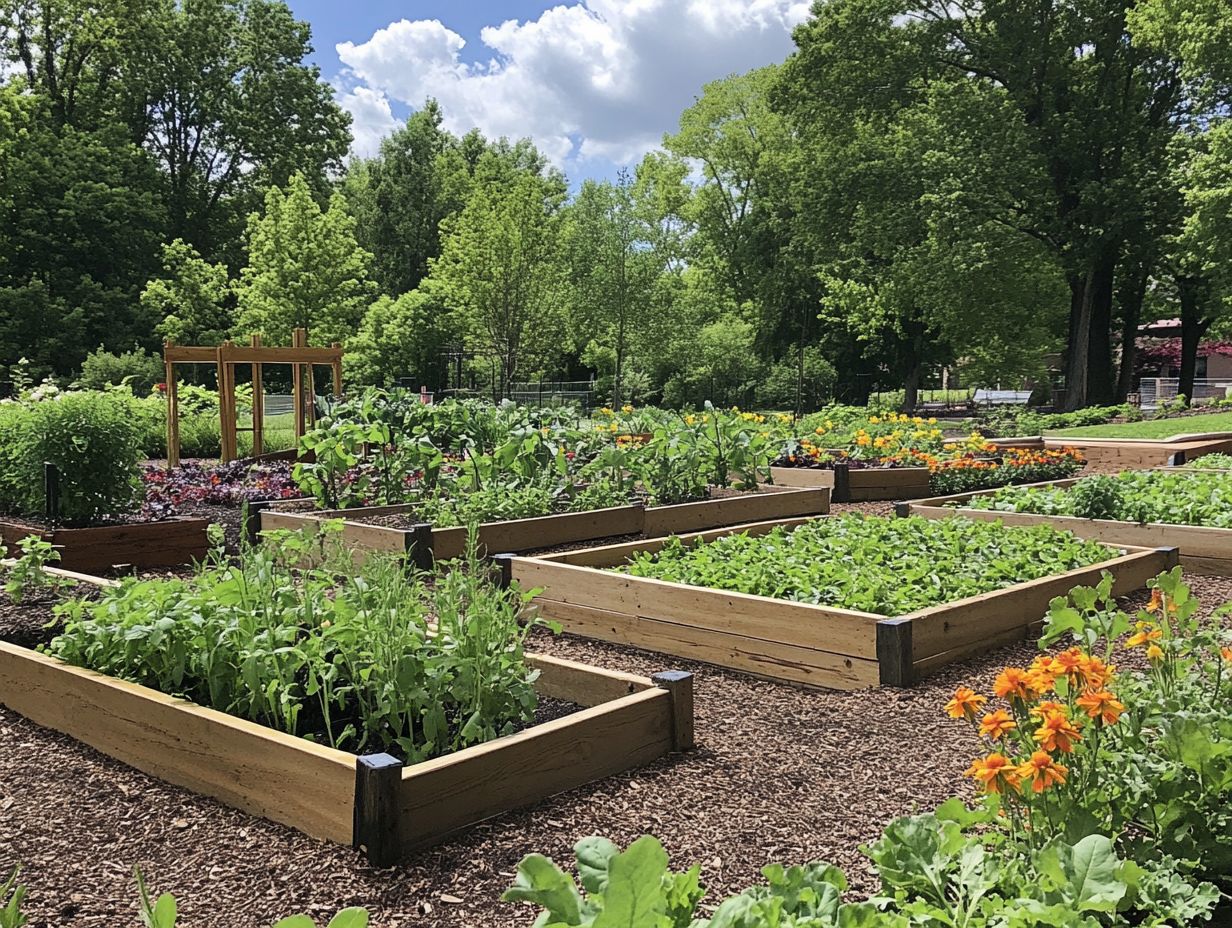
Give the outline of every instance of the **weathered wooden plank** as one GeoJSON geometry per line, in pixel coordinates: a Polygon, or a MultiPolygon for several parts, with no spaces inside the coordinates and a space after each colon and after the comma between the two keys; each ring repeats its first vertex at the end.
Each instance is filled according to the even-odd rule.
{"type": "Polygon", "coordinates": [[[433,843],[480,820],[651,761],[671,750],[672,702],[668,691],[655,687],[528,729],[513,735],[405,769],[401,789],[401,831],[404,851],[433,843]]]}
{"type": "Polygon", "coordinates": [[[835,474],[833,469],[828,469],[797,467],[770,467],[771,479],[774,485],[792,488],[808,488],[823,487],[833,489],[835,482],[835,474]]]}
{"type": "Polygon", "coordinates": [[[876,659],[875,624],[885,617],[862,612],[682,584],[530,558],[513,559],[513,577],[523,588],[544,587],[543,599],[635,616],[644,616],[762,641],[781,642],[858,658],[876,659]]]}
{"type": "MultiPolygon", "coordinates": [[[[640,504],[571,513],[561,513],[531,518],[484,523],[479,526],[478,539],[480,554],[523,551],[619,535],[639,533],[643,530],[644,509],[640,504]]],[[[432,545],[435,557],[439,560],[460,557],[465,552],[467,531],[464,527],[434,528],[432,545]]]]}
{"type": "MultiPolygon", "coordinates": [[[[652,552],[659,551],[668,540],[666,536],[587,548],[582,550],[535,556],[541,560],[587,566],[615,566],[625,562],[630,555],[641,551],[652,552]]],[[[687,546],[702,541],[708,541],[730,534],[743,534],[754,536],[765,534],[779,527],[790,528],[812,521],[813,517],[809,516],[729,526],[674,536],[687,546]]]]}
{"type": "Polygon", "coordinates": [[[541,695],[563,700],[587,707],[598,705],[650,688],[651,682],[642,676],[597,667],[543,654],[527,653],[525,657],[528,664],[541,672],[534,689],[541,695]]]}
{"type": "Polygon", "coordinates": [[[116,564],[130,564],[138,568],[151,567],[181,566],[204,558],[208,551],[207,519],[174,517],[156,522],[126,524],[81,528],[58,528],[50,530],[38,530],[19,522],[0,520],[0,541],[11,547],[27,535],[36,534],[59,548],[61,566],[66,569],[80,571],[105,570],[116,564]]]}
{"type": "Polygon", "coordinates": [[[823,487],[774,489],[768,486],[765,490],[692,503],[646,508],[642,531],[651,537],[697,531],[711,528],[829,513],[830,491],[823,487]]]}
{"type": "Polygon", "coordinates": [[[1110,572],[1116,579],[1114,590],[1119,596],[1142,587],[1147,581],[1176,562],[1175,551],[1136,549],[1097,564],[1054,576],[1029,581],[999,590],[914,612],[904,617],[913,624],[913,663],[919,664],[932,656],[988,641],[1015,629],[1021,630],[1044,615],[1052,598],[1065,595],[1072,587],[1097,585],[1104,571],[1110,572]]]}
{"type": "Polygon", "coordinates": [[[68,665],[38,653],[0,641],[0,703],[34,722],[71,736],[137,769],[249,812],[283,823],[319,838],[349,845],[352,839],[355,766],[354,756],[138,686],[68,665]]]}
{"type": "MultiPolygon", "coordinates": [[[[542,615],[562,623],[566,631],[577,635],[726,667],[767,679],[823,688],[850,690],[875,686],[880,678],[876,659],[863,659],[788,643],[745,637],[683,623],[671,622],[647,615],[636,615],[538,598],[536,602],[542,615]]],[[[868,652],[875,654],[875,623],[868,626],[868,652]]]]}

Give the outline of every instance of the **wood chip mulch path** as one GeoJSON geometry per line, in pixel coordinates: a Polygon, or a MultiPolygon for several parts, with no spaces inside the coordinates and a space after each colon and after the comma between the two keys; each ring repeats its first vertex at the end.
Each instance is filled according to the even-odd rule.
{"type": "MultiPolygon", "coordinates": [[[[390,870],[372,870],[350,849],[328,845],[138,773],[75,742],[0,708],[0,871],[21,863],[31,926],[135,926],[133,864],[140,865],[153,889],[177,894],[183,928],[264,928],[280,917],[302,910],[322,922],[340,906],[365,905],[376,928],[454,926],[465,928],[520,928],[533,922],[533,910],[498,901],[522,855],[536,850],[564,863],[572,860],[571,847],[582,836],[602,833],[623,844],[648,831],[661,837],[678,870],[699,862],[712,903],[759,880],[759,869],[769,863],[824,859],[845,867],[857,891],[875,890],[870,869],[857,850],[895,816],[927,809],[966,787],[960,775],[974,753],[969,729],[944,717],[942,706],[959,682],[987,690],[1003,665],[1028,662],[1036,649],[1026,644],[1002,648],[949,668],[910,691],[886,688],[853,693],[811,692],[654,654],[535,632],[533,649],[638,673],[679,668],[695,672],[698,749],[552,798],[530,809],[506,814],[390,870]]],[[[1232,598],[1232,580],[1191,578],[1210,607],[1232,598]]]]}

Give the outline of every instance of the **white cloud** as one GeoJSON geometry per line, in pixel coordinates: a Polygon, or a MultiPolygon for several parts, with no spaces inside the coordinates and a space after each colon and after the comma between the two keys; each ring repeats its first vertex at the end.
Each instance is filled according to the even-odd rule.
{"type": "Polygon", "coordinates": [[[337,96],[338,103],[352,115],[353,153],[362,157],[371,157],[378,151],[381,139],[397,128],[399,121],[394,118],[388,98],[382,93],[365,86],[358,86],[337,96]]]}
{"type": "Polygon", "coordinates": [[[477,127],[488,136],[531,137],[557,163],[594,158],[626,163],[655,147],[708,81],[784,59],[791,50],[790,29],[808,16],[807,0],[586,0],[549,9],[532,21],[508,21],[482,29],[483,53],[470,63],[460,60],[465,40],[437,20],[397,21],[373,34],[365,43],[341,42],[336,50],[356,88],[341,100],[354,114],[357,142],[388,131],[389,98],[416,108],[430,95],[442,103],[447,127],[458,133],[477,127]]]}

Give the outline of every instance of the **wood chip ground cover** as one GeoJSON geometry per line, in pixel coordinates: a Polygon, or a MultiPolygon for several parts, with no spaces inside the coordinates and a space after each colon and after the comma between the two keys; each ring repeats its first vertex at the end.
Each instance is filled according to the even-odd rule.
{"type": "Polygon", "coordinates": [[[889,615],[902,614],[1106,561],[1115,555],[1109,547],[1044,526],[1024,528],[964,520],[889,519],[884,517],[847,515],[812,521],[791,529],[779,527],[760,537],[734,534],[689,547],[671,540],[658,553],[637,555],[622,570],[635,576],[889,615]]]}
{"type": "MultiPolygon", "coordinates": [[[[856,845],[873,839],[890,819],[967,790],[960,774],[970,761],[972,745],[966,725],[946,719],[941,709],[959,682],[987,690],[1003,664],[1029,662],[1035,647],[1021,644],[950,667],[916,689],[842,693],[809,692],[699,665],[682,668],[696,672],[698,751],[604,780],[492,821],[390,870],[372,870],[351,850],[330,846],[137,773],[75,742],[0,711],[0,863],[23,862],[32,928],[79,926],[129,928],[136,923],[131,866],[139,863],[155,888],[177,893],[186,928],[264,928],[280,915],[302,910],[321,916],[346,904],[368,905],[376,928],[523,928],[534,919],[531,910],[498,901],[521,855],[534,850],[567,861],[577,837],[600,832],[623,844],[650,830],[662,838],[675,863],[699,863],[713,899],[756,882],[759,868],[769,863],[827,859],[848,869],[860,893],[874,889],[856,845]]],[[[537,634],[534,649],[640,674],[665,668],[667,658],[623,648],[537,634]]],[[[1206,609],[1232,598],[1232,580],[1196,577],[1191,580],[1206,609]]]]}

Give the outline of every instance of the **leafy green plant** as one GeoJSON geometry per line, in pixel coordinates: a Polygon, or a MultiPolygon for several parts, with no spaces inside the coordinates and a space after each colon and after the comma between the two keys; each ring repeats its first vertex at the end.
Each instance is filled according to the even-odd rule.
{"type": "MultiPolygon", "coordinates": [[[[56,597],[76,584],[70,579],[50,573],[46,570],[47,566],[60,561],[60,555],[54,545],[35,535],[29,535],[17,542],[21,553],[10,565],[5,566],[5,575],[4,589],[13,603],[45,597],[56,597]]],[[[6,552],[0,544],[0,557],[6,552]]]]}
{"type": "Polygon", "coordinates": [[[698,910],[704,895],[697,867],[673,873],[662,845],[652,836],[642,836],[623,851],[607,839],[592,836],[577,843],[575,853],[581,887],[549,859],[534,853],[520,862],[514,884],[503,896],[506,901],[529,902],[542,908],[533,928],[943,928],[1097,928],[1111,926],[1188,924],[1208,917],[1217,897],[1212,886],[1190,882],[1165,865],[1145,866],[1118,856],[1108,837],[1094,833],[1072,843],[1056,839],[1021,857],[1009,855],[975,831],[988,823],[988,815],[969,812],[955,799],[934,813],[892,821],[879,840],[862,849],[881,877],[882,893],[865,902],[843,901],[849,885],[841,870],[825,863],[786,867],[775,864],[762,869],[765,883],[723,900],[708,918],[698,910]]]}
{"type": "Polygon", "coordinates": [[[735,534],[688,546],[673,538],[656,554],[638,554],[623,570],[633,575],[890,615],[896,615],[1109,560],[1109,548],[1045,526],[1024,528],[964,520],[895,519],[847,515],[811,521],[792,529],[779,528],[760,536],[735,534]]]}
{"type": "Polygon", "coordinates": [[[0,885],[0,928],[21,928],[28,924],[28,919],[22,914],[21,909],[26,892],[25,887],[18,883],[20,868],[15,867],[6,881],[0,885]]]}
{"type": "Polygon", "coordinates": [[[1167,470],[1124,472],[1115,476],[1099,475],[1083,478],[1069,488],[1053,487],[1008,487],[964,501],[961,505],[972,508],[1011,512],[1024,512],[1137,522],[1152,522],[1232,528],[1232,473],[1189,471],[1183,468],[1167,470]]]}
{"type": "Polygon", "coordinates": [[[10,405],[0,419],[0,509],[17,514],[38,515],[45,510],[44,462],[54,464],[60,471],[60,520],[69,525],[86,525],[109,515],[130,512],[136,500],[139,487],[140,432],[131,410],[132,395],[108,392],[67,393],[46,401],[10,405]]]}
{"type": "Polygon", "coordinates": [[[320,539],[287,532],[267,532],[260,548],[245,548],[235,563],[215,555],[189,579],[127,579],[94,601],[70,600],[56,608],[66,628],[48,647],[49,652],[73,664],[132,681],[288,732],[351,750],[393,750],[412,763],[510,733],[534,718],[536,672],[524,661],[524,642],[530,628],[519,617],[534,591],[503,590],[493,583],[472,544],[464,565],[430,579],[408,570],[402,558],[371,556],[356,570],[347,551],[336,549],[337,523],[326,523],[320,539]],[[299,568],[306,558],[323,558],[321,567],[299,568]]]}

